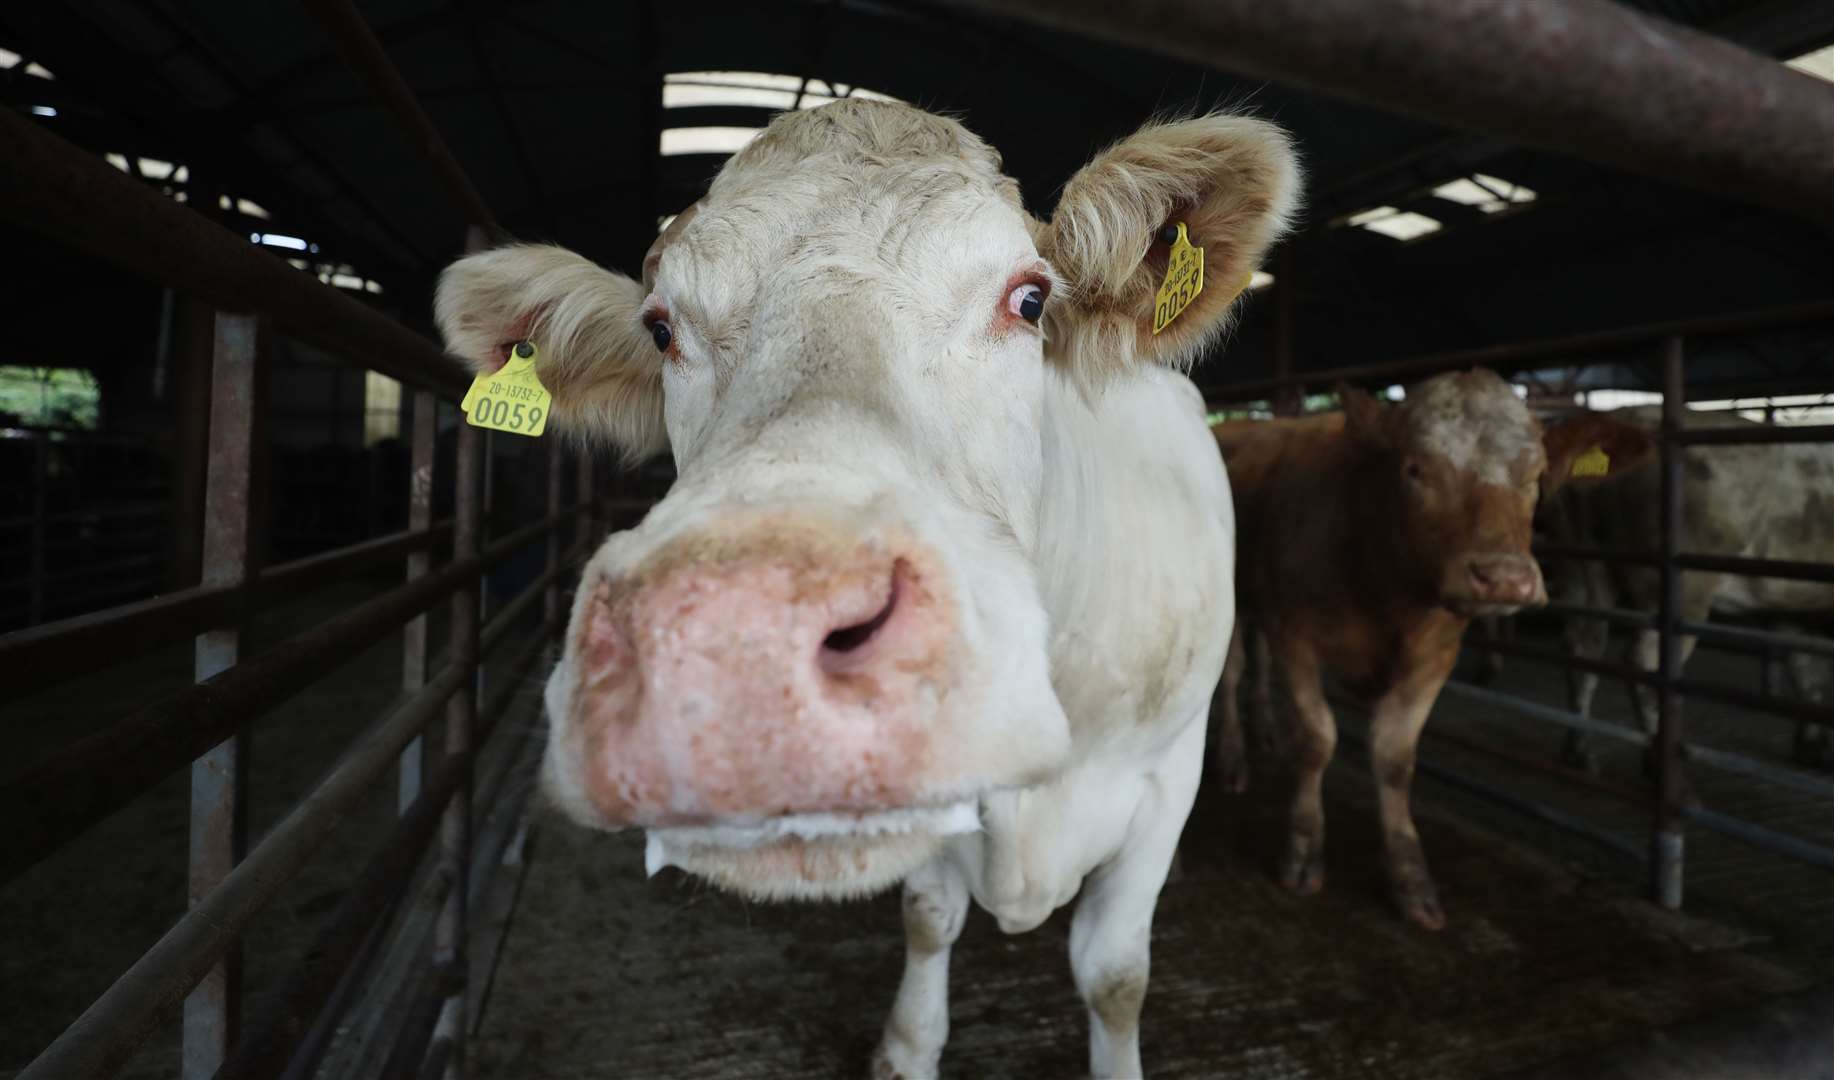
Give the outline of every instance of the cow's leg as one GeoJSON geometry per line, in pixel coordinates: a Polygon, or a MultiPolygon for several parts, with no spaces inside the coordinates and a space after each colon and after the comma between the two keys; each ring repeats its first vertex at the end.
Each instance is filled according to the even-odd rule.
{"type": "Polygon", "coordinates": [[[1377,703],[1370,721],[1369,751],[1383,833],[1385,864],[1392,899],[1405,918],[1425,928],[1436,930],[1444,926],[1445,918],[1411,814],[1410,794],[1419,738],[1445,675],[1405,680],[1377,703]]]}
{"type": "Polygon", "coordinates": [[[1303,645],[1279,649],[1279,659],[1293,717],[1295,792],[1291,809],[1289,842],[1280,871],[1281,882],[1299,895],[1311,895],[1321,890],[1325,875],[1323,856],[1325,829],[1322,792],[1323,775],[1334,753],[1337,733],[1335,719],[1324,696],[1321,673],[1316,658],[1303,645]]]}
{"type": "Polygon", "coordinates": [[[1119,851],[1110,861],[1085,879],[1071,927],[1070,958],[1075,984],[1087,1007],[1090,1026],[1090,1072],[1093,1078],[1138,1078],[1143,1076],[1139,1045],[1139,1021],[1150,974],[1150,935],[1155,907],[1201,778],[1203,724],[1194,722],[1167,755],[1168,764],[1133,813],[1133,821],[1119,851]]]}
{"type": "Polygon", "coordinates": [[[951,948],[964,927],[969,898],[968,886],[959,869],[945,856],[939,856],[906,878],[903,888],[903,917],[906,941],[906,960],[899,991],[873,1059],[874,1080],[916,1080],[937,1075],[939,1060],[948,1036],[948,971],[951,948]]]}
{"type": "Polygon", "coordinates": [[[1219,781],[1229,792],[1240,793],[1248,790],[1249,770],[1245,750],[1241,712],[1239,706],[1239,691],[1246,664],[1244,638],[1253,632],[1239,617],[1229,645],[1218,697],[1221,713],[1219,730],[1214,755],[1214,762],[1219,781]]]}
{"type": "MultiPolygon", "coordinates": [[[[1702,622],[1710,616],[1712,598],[1722,583],[1721,575],[1683,574],[1680,620],[1702,622]]],[[[1652,739],[1651,749],[1645,754],[1645,773],[1653,777],[1657,772],[1653,740],[1659,728],[1659,713],[1656,690],[1651,686],[1631,686],[1632,705],[1643,729],[1652,739]]],[[[1633,665],[1643,672],[1653,674],[1658,670],[1660,657],[1660,634],[1655,628],[1638,632],[1633,641],[1630,658],[1633,665]]],[[[1693,635],[1680,636],[1678,677],[1684,669],[1698,641],[1693,635]]]]}
{"type": "Polygon", "coordinates": [[[1276,674],[1267,634],[1257,627],[1251,626],[1246,641],[1246,661],[1253,674],[1250,690],[1250,709],[1248,718],[1264,761],[1272,760],[1280,755],[1285,743],[1285,730],[1276,714],[1275,691],[1276,674]]]}
{"type": "MultiPolygon", "coordinates": [[[[1830,685],[1834,683],[1834,662],[1825,657],[1798,652],[1788,654],[1786,668],[1797,694],[1809,702],[1822,705],[1830,699],[1830,685]]],[[[1797,725],[1794,743],[1794,757],[1802,764],[1823,768],[1834,768],[1834,740],[1825,726],[1804,720],[1797,725]]]]}
{"type": "MultiPolygon", "coordinates": [[[[1600,659],[1608,649],[1610,629],[1605,620],[1576,618],[1567,620],[1564,630],[1565,642],[1569,655],[1590,660],[1600,659]]],[[[1581,716],[1589,718],[1599,682],[1599,674],[1568,667],[1566,677],[1569,710],[1581,716]]],[[[1598,768],[1597,757],[1585,732],[1569,729],[1565,737],[1563,756],[1567,763],[1589,773],[1595,773],[1598,768]]]]}

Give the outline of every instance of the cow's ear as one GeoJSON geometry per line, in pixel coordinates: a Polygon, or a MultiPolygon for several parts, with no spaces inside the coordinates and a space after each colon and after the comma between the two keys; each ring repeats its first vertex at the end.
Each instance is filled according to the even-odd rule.
{"type": "Polygon", "coordinates": [[[436,319],[448,349],[480,373],[501,368],[515,342],[530,340],[538,348],[538,376],[553,396],[552,421],[573,434],[613,444],[631,461],[667,449],[661,381],[662,359],[638,315],[645,292],[637,283],[558,246],[512,245],[466,257],[448,267],[440,277],[435,304],[436,319]]]}
{"type": "Polygon", "coordinates": [[[1588,412],[1582,413],[1547,428],[1542,437],[1547,464],[1542,483],[1543,494],[1549,494],[1568,483],[1584,484],[1623,474],[1649,464],[1658,454],[1658,445],[1653,433],[1640,426],[1615,419],[1605,414],[1588,412]]]}
{"type": "Polygon", "coordinates": [[[1340,383],[1333,388],[1345,414],[1346,431],[1353,440],[1369,449],[1384,449],[1390,446],[1390,408],[1377,400],[1365,390],[1340,383]]]}
{"type": "Polygon", "coordinates": [[[1286,133],[1271,123],[1240,115],[1221,114],[1148,126],[1099,154],[1067,183],[1049,224],[1038,235],[1039,249],[1068,288],[1046,305],[1046,355],[1091,390],[1141,361],[1187,369],[1227,329],[1234,304],[1271,244],[1289,228],[1298,206],[1300,178],[1297,156],[1286,133]],[[1203,289],[1188,306],[1154,335],[1155,298],[1166,278],[1176,226],[1183,225],[1190,244],[1203,250],[1203,289]]]}

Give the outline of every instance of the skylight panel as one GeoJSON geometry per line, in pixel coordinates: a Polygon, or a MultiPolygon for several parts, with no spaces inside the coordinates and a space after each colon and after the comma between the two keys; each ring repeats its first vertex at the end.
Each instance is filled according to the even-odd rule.
{"type": "Polygon", "coordinates": [[[1247,287],[1249,291],[1257,291],[1273,285],[1276,279],[1273,275],[1261,270],[1254,270],[1251,275],[1250,281],[1247,287]]]}
{"type": "Polygon", "coordinates": [[[1537,197],[1536,192],[1524,186],[1486,174],[1478,173],[1436,186],[1432,191],[1436,197],[1476,208],[1487,214],[1499,212],[1511,206],[1533,202],[1537,197]]]}
{"type": "Polygon", "coordinates": [[[1439,231],[1442,227],[1440,222],[1426,215],[1408,211],[1401,211],[1391,206],[1378,206],[1352,215],[1346,222],[1349,226],[1362,228],[1401,241],[1410,241],[1439,231]]]}
{"type": "Polygon", "coordinates": [[[51,72],[35,62],[27,62],[24,67],[25,74],[39,78],[49,80],[53,80],[55,77],[51,72]]]}
{"type": "Polygon", "coordinates": [[[691,154],[732,154],[741,149],[759,134],[762,129],[738,127],[687,127],[663,129],[660,139],[660,152],[664,157],[691,154]]]}
{"type": "Polygon", "coordinates": [[[1786,61],[1787,66],[1825,80],[1834,81],[1834,45],[1831,45],[1803,54],[1786,61]]]}
{"type": "Polygon", "coordinates": [[[665,82],[663,89],[663,104],[664,108],[721,106],[756,107],[779,110],[786,110],[794,107],[798,98],[795,91],[746,86],[711,85],[665,82]]]}
{"type": "Polygon", "coordinates": [[[4,49],[0,49],[0,70],[10,69],[17,65],[22,59],[21,55],[15,52],[4,49]]]}

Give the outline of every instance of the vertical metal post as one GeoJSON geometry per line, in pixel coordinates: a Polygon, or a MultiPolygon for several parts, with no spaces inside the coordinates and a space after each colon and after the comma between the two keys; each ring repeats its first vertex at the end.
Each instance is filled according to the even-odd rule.
{"type": "MultiPolygon", "coordinates": [[[[260,408],[258,370],[261,359],[261,324],[256,315],[218,311],[215,318],[204,525],[202,538],[203,584],[241,586],[250,572],[250,496],[255,418],[260,408]]],[[[195,907],[241,860],[246,847],[247,735],[240,731],[194,761],[191,772],[188,896],[195,907]]],[[[238,940],[186,998],[183,1013],[182,1076],[187,1080],[206,1080],[216,1072],[238,1037],[241,997],[241,945],[238,940]]],[[[195,650],[195,678],[201,683],[237,663],[240,616],[232,622],[197,635],[195,650]]]]}
{"type": "MultiPolygon", "coordinates": [[[[547,513],[551,520],[560,513],[562,506],[562,478],[564,458],[560,439],[549,439],[547,469],[547,513]]],[[[549,583],[544,593],[543,608],[544,626],[552,626],[560,611],[560,584],[557,574],[549,583]]],[[[550,572],[557,571],[562,554],[561,531],[557,525],[547,533],[545,567],[550,572]]]]}
{"type": "Polygon", "coordinates": [[[29,559],[29,608],[27,625],[34,626],[43,621],[45,604],[47,565],[47,528],[50,439],[48,432],[40,431],[34,434],[33,501],[29,559]]]}
{"type": "Polygon", "coordinates": [[[579,454],[577,472],[577,500],[581,510],[576,524],[576,545],[583,547],[596,536],[594,464],[590,451],[583,451],[579,454]]]}
{"type": "Polygon", "coordinates": [[[1297,416],[1303,409],[1303,397],[1300,386],[1286,381],[1294,375],[1294,345],[1296,294],[1298,285],[1293,242],[1289,240],[1278,252],[1275,284],[1276,324],[1274,370],[1275,379],[1282,380],[1276,388],[1271,406],[1275,416],[1297,416]]]}
{"type": "MultiPolygon", "coordinates": [[[[468,987],[462,975],[467,971],[468,889],[471,849],[471,785],[469,776],[452,797],[442,826],[441,873],[453,884],[436,925],[434,965],[456,972],[457,983],[442,1012],[436,1035],[452,1040],[454,1049],[446,1075],[459,1080],[465,1076],[468,987]]],[[[454,561],[477,555],[480,517],[479,429],[465,423],[458,424],[455,475],[454,561]]],[[[453,663],[478,671],[479,585],[475,579],[470,586],[456,592],[452,601],[448,654],[453,663]]],[[[448,703],[445,753],[449,756],[467,753],[471,746],[476,706],[475,680],[468,678],[448,703]]]]}
{"type": "MultiPolygon", "coordinates": [[[[412,396],[412,418],[408,526],[409,530],[424,530],[431,526],[437,422],[437,399],[430,391],[420,390],[412,396]]],[[[428,651],[428,616],[423,613],[408,621],[403,630],[403,692],[410,697],[426,684],[428,651]]],[[[417,736],[401,753],[398,771],[398,810],[404,814],[419,795],[426,762],[425,737],[417,736]]],[[[409,554],[406,563],[406,578],[410,582],[428,572],[432,554],[429,546],[409,554]]]]}
{"type": "Polygon", "coordinates": [[[1683,372],[1683,340],[1672,336],[1663,343],[1664,386],[1661,435],[1660,606],[1659,610],[1658,725],[1656,744],[1659,791],[1652,850],[1653,891],[1658,902],[1668,910],[1682,907],[1684,888],[1684,813],[1688,790],[1682,754],[1683,718],[1677,684],[1680,674],[1681,573],[1675,565],[1683,527],[1683,486],[1684,448],[1677,440],[1685,424],[1686,394],[1683,372]]]}

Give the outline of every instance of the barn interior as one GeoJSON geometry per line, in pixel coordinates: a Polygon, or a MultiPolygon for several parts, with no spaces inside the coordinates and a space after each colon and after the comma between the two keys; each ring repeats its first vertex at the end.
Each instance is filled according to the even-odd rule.
{"type": "MultiPolygon", "coordinates": [[[[483,235],[556,242],[631,274],[657,233],[774,114],[856,95],[887,98],[954,115],[997,148],[1039,218],[1074,168],[1151,117],[1244,108],[1290,129],[1305,159],[1304,222],[1255,275],[1231,338],[1192,373],[1218,411],[1254,415],[1328,405],[1337,379],[1390,393],[1454,358],[1495,367],[1543,412],[1662,402],[1665,339],[1687,336],[1682,388],[1692,409],[1738,412],[1780,429],[1834,424],[1834,221],[1681,173],[1627,169],[1345,97],[969,6],[911,0],[489,5],[442,0],[379,0],[359,7],[389,67],[361,66],[339,4],[75,0],[0,9],[0,117],[51,138],[426,340],[437,274],[483,235]]],[[[1694,829],[1682,912],[1649,901],[1649,782],[1635,746],[1612,744],[1587,787],[1555,762],[1559,731],[1525,724],[1495,694],[1557,710],[1566,700],[1556,621],[1524,617],[1503,632],[1530,647],[1487,686],[1444,698],[1433,716],[1416,797],[1457,923],[1438,938],[1409,931],[1384,908],[1371,847],[1340,842],[1329,894],[1295,902],[1271,880],[1281,763],[1247,797],[1203,793],[1158,925],[1146,1064],[1158,1075],[1277,1077],[1652,1075],[1659,1052],[1704,1076],[1754,1053],[1779,1077],[1834,1049],[1799,1032],[1834,1021],[1834,774],[1790,761],[1790,727],[1764,711],[1763,652],[1702,650],[1691,678],[1748,692],[1689,704],[1691,739],[1767,767],[1695,780],[1698,797],[1776,842],[1694,829]]],[[[83,628],[117,611],[208,586],[216,304],[147,272],[177,230],[72,233],[5,204],[32,182],[14,171],[0,183],[0,451],[13,478],[0,492],[0,664],[16,682],[1,706],[17,777],[202,679],[190,623],[147,631],[123,652],[83,628]]],[[[753,908],[668,873],[644,880],[640,844],[572,832],[531,801],[541,653],[488,662],[483,696],[505,710],[474,796],[503,873],[476,888],[469,1069],[478,1076],[828,1076],[862,1071],[898,975],[897,901],[815,911],[753,908]]],[[[292,585],[238,615],[243,660],[269,654],[402,585],[406,534],[466,513],[449,478],[463,468],[465,417],[395,369],[289,327],[266,336],[247,480],[248,567],[293,567],[372,544],[361,573],[292,585]],[[439,481],[418,510],[411,479],[423,453],[439,481]]],[[[396,822],[397,792],[379,788],[346,810],[314,859],[236,935],[246,960],[222,1030],[270,1040],[226,1074],[192,1062],[190,1025],[168,1009],[94,1076],[442,1075],[424,1002],[443,1000],[421,946],[441,905],[435,857],[409,859],[401,899],[353,914],[363,871],[396,822]],[[330,925],[361,925],[360,941],[331,949],[330,925]],[[299,984],[341,955],[319,994],[299,984]]],[[[0,1077],[52,1075],[33,1063],[186,912],[189,781],[182,771],[160,776],[57,848],[9,854],[0,891],[0,1077]]],[[[1022,939],[973,924],[957,955],[954,1075],[1055,1076],[1080,1069],[1083,1018],[1063,963],[1066,919],[1022,939]]],[[[250,719],[249,839],[257,842],[402,699],[403,638],[373,638],[250,719]]],[[[586,502],[566,558],[667,491],[673,468],[499,435],[486,443],[482,542],[506,542],[574,497],[586,502]]],[[[1600,0],[1598,6],[1683,26],[1834,83],[1834,6],[1819,0],[1600,0]]],[[[553,636],[564,557],[553,542],[504,554],[482,587],[508,638],[553,636]]],[[[1340,753],[1328,790],[1346,841],[1371,817],[1360,755],[1340,753]]],[[[1610,688],[1593,719],[1634,728],[1629,696],[1610,688]]],[[[119,189],[100,182],[73,193],[108,223],[119,189]]],[[[456,631],[442,603],[421,621],[422,649],[456,631]]],[[[1619,94],[1661,98],[1627,70],[1619,94]]]]}

